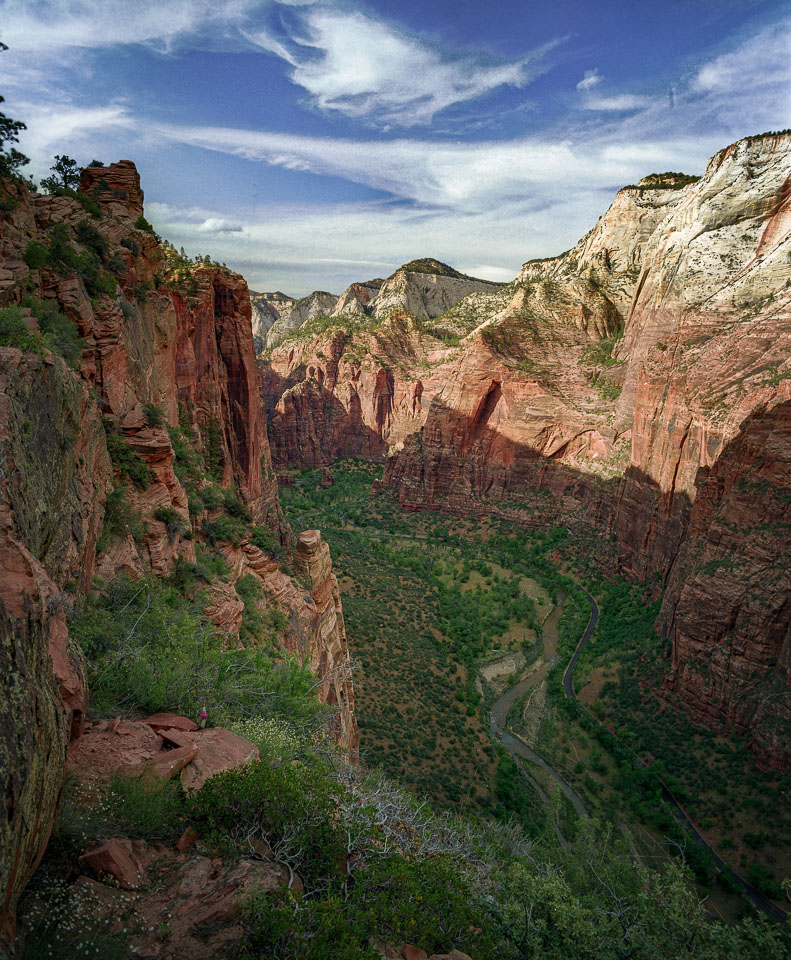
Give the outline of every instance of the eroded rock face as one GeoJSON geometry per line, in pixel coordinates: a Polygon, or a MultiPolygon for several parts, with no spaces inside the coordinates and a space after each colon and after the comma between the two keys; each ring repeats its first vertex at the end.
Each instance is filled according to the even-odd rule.
{"type": "Polygon", "coordinates": [[[261,363],[274,463],[281,465],[323,465],[340,456],[378,458],[422,425],[428,404],[444,374],[443,365],[453,353],[440,338],[442,331],[425,330],[421,322],[436,318],[470,295],[492,296],[499,285],[466,277],[439,261],[421,260],[405,265],[387,279],[352,284],[337,300],[318,303],[319,293],[297,303],[313,310],[312,315],[346,319],[346,324],[329,324],[326,333],[285,338],[305,325],[296,307],[288,316],[289,329],[272,327],[267,343],[272,350],[261,363]]]}
{"type": "Polygon", "coordinates": [[[667,586],[660,625],[675,641],[667,688],[697,716],[744,733],[763,762],[790,769],[788,675],[788,583],[771,558],[788,556],[784,501],[773,491],[782,475],[788,483],[785,423],[791,368],[791,136],[745,139],[714,156],[702,178],[679,189],[625,188],[590,235],[562,257],[525,264],[510,303],[488,317],[462,343],[463,351],[431,405],[423,428],[387,461],[384,478],[405,506],[508,513],[528,522],[581,522],[614,535],[622,571],[640,579],[656,578],[667,586]],[[594,345],[621,327],[625,334],[603,354],[594,345]],[[743,495],[753,482],[760,483],[760,497],[743,495]],[[765,478],[755,464],[771,465],[765,478]]]}
{"type": "Polygon", "coordinates": [[[336,722],[338,739],[356,758],[359,744],[359,736],[354,711],[354,697],[351,666],[343,613],[337,579],[333,574],[329,546],[321,539],[320,530],[309,530],[300,534],[294,554],[294,567],[296,575],[309,587],[317,614],[310,638],[310,663],[313,671],[322,682],[322,699],[331,706],[337,706],[336,722]]]}
{"type": "MultiPolygon", "coordinates": [[[[143,220],[143,196],[134,165],[126,162],[87,169],[82,183],[98,203],[103,215],[91,219],[74,198],[32,195],[23,183],[8,186],[16,208],[0,212],[0,306],[19,304],[27,292],[74,320],[85,345],[75,371],[46,351],[41,355],[0,347],[0,598],[3,734],[0,738],[0,774],[6,801],[0,823],[0,926],[8,937],[18,896],[43,852],[61,791],[67,742],[80,733],[87,697],[82,659],[70,642],[65,617],[75,597],[84,598],[95,574],[110,580],[119,575],[170,574],[179,558],[195,560],[186,484],[202,485],[206,478],[193,470],[202,455],[214,482],[233,490],[256,524],[268,524],[278,547],[289,552],[291,533],[280,512],[267,441],[263,402],[252,337],[250,298],[244,279],[221,267],[178,263],[169,268],[163,250],[143,220]],[[139,514],[140,535],[103,533],[107,499],[122,487],[126,504],[139,514]],[[56,228],[71,254],[31,271],[23,257],[31,241],[50,248],[56,228]],[[79,273],[70,263],[77,254],[96,268],[79,273]]],[[[328,626],[327,611],[278,570],[273,560],[258,551],[253,561],[237,566],[237,577],[264,565],[264,580],[284,580],[269,596],[281,595],[283,613],[300,612],[280,638],[283,648],[297,648],[332,674],[337,640],[328,626]],[[334,651],[321,661],[325,638],[334,651]]],[[[243,606],[231,581],[210,613],[227,633],[237,631],[243,606]]],[[[349,745],[357,746],[352,706],[338,726],[349,745]]],[[[210,522],[220,513],[203,508],[193,493],[191,506],[210,522]]],[[[34,332],[38,325],[28,309],[25,322],[34,332]]]]}
{"type": "Polygon", "coordinates": [[[87,698],[84,664],[79,650],[70,641],[65,619],[74,596],[63,589],[68,583],[74,593],[90,584],[95,545],[101,524],[105,486],[111,474],[101,423],[89,400],[88,389],[60,360],[25,354],[13,348],[0,348],[0,619],[0,671],[4,687],[0,702],[0,776],[5,800],[0,817],[0,927],[7,936],[17,898],[44,853],[61,788],[67,743],[80,734],[87,698]]]}
{"type": "Polygon", "coordinates": [[[325,465],[338,457],[355,456],[377,459],[423,425],[430,400],[439,388],[452,354],[440,341],[424,332],[409,315],[395,313],[375,329],[330,330],[313,340],[285,343],[261,368],[268,411],[271,452],[275,467],[325,465]]]}
{"type": "Polygon", "coordinates": [[[277,346],[292,333],[314,318],[330,315],[334,309],[338,299],[336,295],[323,291],[315,291],[306,297],[293,301],[284,302],[278,309],[278,315],[266,335],[266,348],[272,348],[277,346]]]}
{"type": "Polygon", "coordinates": [[[298,655],[301,661],[308,664],[321,682],[319,698],[337,709],[334,725],[335,737],[353,759],[357,759],[359,738],[354,705],[354,694],[351,661],[337,580],[333,573],[329,548],[321,538],[319,531],[306,531],[300,535],[294,553],[293,563],[296,580],[286,575],[275,561],[246,539],[239,546],[225,545],[222,550],[234,580],[246,575],[254,576],[262,588],[262,598],[257,602],[262,613],[273,608],[280,610],[287,618],[287,626],[280,634],[279,641],[290,653],[298,655]]]}

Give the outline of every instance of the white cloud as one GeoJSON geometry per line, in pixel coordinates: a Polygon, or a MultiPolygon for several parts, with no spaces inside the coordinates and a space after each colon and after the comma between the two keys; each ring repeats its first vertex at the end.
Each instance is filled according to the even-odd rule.
{"type": "Polygon", "coordinates": [[[340,9],[336,4],[274,0],[111,0],[0,0],[0,22],[3,39],[16,54],[45,53],[65,67],[73,49],[102,49],[139,43],[167,53],[187,44],[203,49],[259,49],[275,55],[290,65],[292,82],[304,89],[315,107],[384,124],[412,125],[429,123],[436,114],[451,105],[476,99],[504,85],[522,88],[543,70],[542,58],[555,42],[510,62],[492,62],[476,54],[448,54],[429,41],[404,33],[396,27],[352,9],[340,9]],[[290,7],[288,31],[268,15],[278,6],[290,7]]]}
{"type": "Polygon", "coordinates": [[[183,245],[190,255],[206,252],[243,273],[253,290],[282,290],[291,295],[302,296],[317,288],[340,293],[349,283],[389,275],[398,265],[419,257],[434,256],[471,275],[497,280],[513,279],[525,259],[559,251],[571,245],[601,214],[608,201],[594,191],[566,197],[551,207],[532,214],[526,204],[516,203],[471,214],[449,211],[439,216],[417,216],[410,208],[389,204],[347,204],[325,207],[249,209],[241,233],[206,236],[197,229],[205,219],[220,215],[209,210],[183,209],[156,203],[147,204],[146,214],[159,232],[177,246],[183,245]],[[493,258],[481,265],[480,255],[483,250],[493,258]],[[326,257],[329,246],[338,256],[326,257]],[[373,250],[378,259],[371,260],[373,250]]]}
{"type": "Polygon", "coordinates": [[[515,271],[507,268],[486,264],[481,264],[470,266],[466,266],[462,264],[457,267],[461,272],[473,277],[490,280],[497,282],[508,282],[513,279],[515,275],[515,271]]]}
{"type": "Polygon", "coordinates": [[[237,233],[242,232],[243,227],[239,224],[220,217],[208,217],[195,228],[197,232],[210,234],[225,233],[237,233]]]}
{"type": "Polygon", "coordinates": [[[754,90],[768,85],[775,86],[780,78],[784,78],[787,92],[791,93],[791,73],[788,68],[791,61],[791,21],[785,20],[763,31],[734,50],[719,56],[702,66],[691,82],[691,90],[696,93],[711,93],[724,94],[744,91],[746,85],[751,85],[754,90]]]}
{"type": "Polygon", "coordinates": [[[321,4],[306,9],[287,41],[274,40],[270,33],[247,35],[263,48],[280,56],[293,67],[290,79],[308,93],[313,104],[323,111],[337,111],[350,117],[403,126],[411,126],[430,123],[435,115],[449,106],[478,98],[504,85],[522,88],[544,69],[541,64],[542,57],[554,43],[511,62],[489,63],[480,56],[468,55],[450,56],[424,40],[407,34],[384,22],[354,11],[340,10],[333,6],[321,4]]]}
{"type": "Polygon", "coordinates": [[[610,111],[614,112],[625,111],[640,109],[646,106],[650,103],[649,99],[645,97],[626,94],[607,97],[593,97],[585,101],[583,105],[585,109],[595,111],[610,111]]]}
{"type": "Polygon", "coordinates": [[[589,140],[550,142],[539,138],[472,143],[433,142],[408,139],[366,141],[308,137],[229,128],[164,126],[150,129],[171,140],[292,169],[332,175],[384,191],[427,208],[445,208],[472,212],[516,198],[534,200],[539,206],[580,181],[597,188],[629,182],[637,174],[666,162],[686,163],[697,154],[694,143],[684,141],[598,144],[589,140]]]}
{"type": "Polygon", "coordinates": [[[604,78],[598,73],[598,69],[586,70],[583,79],[576,84],[576,89],[582,91],[587,91],[601,82],[604,78]]]}
{"type": "Polygon", "coordinates": [[[70,104],[49,104],[45,105],[22,102],[18,104],[20,115],[24,116],[27,129],[22,136],[20,145],[32,161],[31,172],[37,176],[46,174],[55,153],[83,151],[87,153],[92,149],[107,149],[117,136],[136,128],[138,124],[130,115],[126,107],[118,104],[93,107],[81,107],[70,104]]]}
{"type": "Polygon", "coordinates": [[[69,48],[104,48],[117,45],[141,43],[169,51],[179,40],[198,34],[224,34],[228,29],[246,23],[252,14],[270,4],[261,0],[229,0],[220,4],[213,0],[70,0],[1,0],[0,5],[0,21],[3,41],[13,50],[26,51],[50,50],[57,54],[69,48]]]}

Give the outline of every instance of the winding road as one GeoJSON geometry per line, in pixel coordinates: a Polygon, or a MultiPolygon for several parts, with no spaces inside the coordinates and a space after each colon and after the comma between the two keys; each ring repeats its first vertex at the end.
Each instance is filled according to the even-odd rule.
{"type": "MultiPolygon", "coordinates": [[[[543,680],[553,665],[554,657],[549,660],[522,681],[511,687],[493,704],[490,720],[490,727],[493,737],[501,741],[503,746],[513,755],[537,764],[556,780],[561,790],[570,802],[578,816],[584,818],[589,817],[589,813],[582,800],[564,778],[538,754],[521,739],[509,732],[506,727],[508,713],[514,703],[519,698],[543,680]]],[[[562,611],[562,603],[558,602],[545,621],[543,629],[545,649],[547,653],[547,633],[556,627],[562,611]]]]}
{"type": "MultiPolygon", "coordinates": [[[[726,863],[700,833],[684,809],[661,779],[657,777],[660,783],[662,799],[668,804],[674,817],[691,836],[695,843],[709,850],[716,865],[721,871],[727,871],[734,884],[739,887],[750,902],[759,910],[778,922],[787,923],[789,914],[762,894],[744,878],[737,874],[730,865],[726,863]]],[[[566,697],[575,700],[585,712],[601,726],[601,721],[579,701],[574,689],[573,672],[580,655],[592,636],[599,617],[599,608],[594,598],[585,590],[586,595],[591,607],[591,613],[588,624],[563,675],[563,688],[566,697]]],[[[645,769],[649,766],[636,753],[632,752],[636,762],[645,769]]]]}

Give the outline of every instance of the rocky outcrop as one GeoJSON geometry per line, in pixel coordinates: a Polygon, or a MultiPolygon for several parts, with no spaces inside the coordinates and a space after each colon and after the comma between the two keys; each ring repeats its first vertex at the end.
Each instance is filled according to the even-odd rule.
{"type": "Polygon", "coordinates": [[[426,258],[405,264],[383,283],[376,297],[367,305],[373,317],[382,318],[397,310],[406,312],[418,320],[428,320],[444,313],[469,294],[477,292],[489,292],[497,288],[498,284],[469,277],[436,260],[426,258]]]}
{"type": "Polygon", "coordinates": [[[70,642],[65,619],[74,595],[87,588],[91,581],[95,545],[101,525],[105,486],[111,474],[101,423],[83,383],[58,359],[27,354],[9,347],[0,349],[0,650],[3,693],[0,699],[0,768],[5,801],[0,819],[0,931],[12,932],[15,902],[44,852],[61,790],[67,743],[80,733],[87,699],[84,664],[79,650],[70,642]]]}
{"type": "Polygon", "coordinates": [[[144,196],[140,186],[140,179],[135,164],[127,159],[107,166],[88,166],[81,172],[79,191],[88,194],[98,201],[106,213],[120,221],[133,223],[144,214],[143,204],[144,196]]]}
{"type": "Polygon", "coordinates": [[[274,608],[285,615],[288,626],[280,632],[279,641],[288,652],[297,655],[303,663],[307,663],[320,682],[319,698],[334,708],[333,731],[338,741],[354,760],[358,755],[359,735],[355,714],[352,668],[339,590],[332,568],[329,548],[317,531],[305,531],[300,536],[293,554],[294,579],[283,572],[278,563],[246,539],[239,546],[223,545],[223,553],[229,566],[232,581],[247,575],[253,575],[261,586],[261,597],[257,603],[262,614],[274,608]]]}
{"type": "Polygon", "coordinates": [[[331,706],[337,706],[336,722],[338,739],[356,758],[359,744],[359,737],[354,712],[354,699],[351,664],[338,584],[332,569],[329,546],[322,540],[319,530],[309,530],[300,534],[294,554],[294,569],[297,576],[309,589],[317,615],[311,635],[310,652],[311,667],[322,683],[322,700],[331,706]]]}

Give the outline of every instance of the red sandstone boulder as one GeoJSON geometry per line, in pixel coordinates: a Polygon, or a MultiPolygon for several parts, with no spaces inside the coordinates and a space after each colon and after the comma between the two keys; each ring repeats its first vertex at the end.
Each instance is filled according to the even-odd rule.
{"type": "Polygon", "coordinates": [[[176,845],[176,849],[180,852],[184,852],[192,846],[200,838],[197,832],[193,827],[188,827],[179,839],[176,845]]]}
{"type": "Polygon", "coordinates": [[[427,960],[428,954],[423,950],[413,945],[406,944],[402,949],[402,954],[403,960],[427,960]]]}
{"type": "Polygon", "coordinates": [[[186,789],[198,789],[211,777],[218,773],[244,765],[259,757],[259,751],[255,745],[223,728],[217,727],[184,735],[192,741],[195,752],[191,758],[190,765],[182,769],[181,782],[186,789]]]}
{"type": "Polygon", "coordinates": [[[119,840],[113,838],[103,845],[82,855],[79,859],[79,863],[98,879],[104,879],[111,878],[119,887],[129,890],[135,890],[140,888],[144,881],[144,873],[131,854],[119,840]]]}
{"type": "Polygon", "coordinates": [[[151,727],[156,731],[171,729],[186,731],[196,731],[199,729],[198,724],[186,717],[168,713],[157,713],[146,718],[145,723],[151,727]]]}
{"type": "Polygon", "coordinates": [[[194,761],[200,751],[196,744],[163,751],[148,761],[140,771],[141,775],[151,778],[166,780],[173,777],[194,761]]]}

